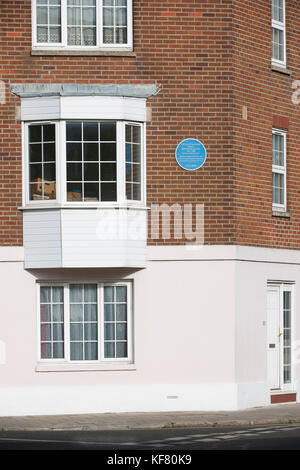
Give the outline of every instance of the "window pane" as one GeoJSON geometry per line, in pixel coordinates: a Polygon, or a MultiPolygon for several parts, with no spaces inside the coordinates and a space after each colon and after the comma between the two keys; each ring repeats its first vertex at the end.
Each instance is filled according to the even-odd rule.
{"type": "Polygon", "coordinates": [[[46,0],[42,2],[38,0],[36,10],[37,32],[37,41],[41,43],[56,43],[61,42],[61,6],[60,1],[50,0],[46,0]]]}
{"type": "Polygon", "coordinates": [[[104,302],[113,302],[114,300],[114,287],[106,286],[104,288],[104,302]]]}
{"type": "MultiPolygon", "coordinates": [[[[44,179],[50,181],[55,181],[55,164],[49,163],[45,163],[44,166],[44,179]]],[[[46,187],[45,185],[45,189],[46,191],[46,187]]],[[[51,191],[51,189],[48,190],[51,191]]]]}
{"type": "Polygon", "coordinates": [[[43,158],[44,156],[44,161],[49,162],[54,162],[55,160],[55,144],[49,144],[45,143],[44,146],[44,153],[43,158]]]}
{"type": "MultiPolygon", "coordinates": [[[[41,136],[42,130],[42,126],[40,125],[31,125],[29,128],[29,141],[30,143],[35,142],[42,142],[42,138],[41,136]]],[[[44,126],[48,128],[50,126],[44,126]]]]}
{"type": "Polygon", "coordinates": [[[98,358],[98,352],[97,343],[95,342],[89,342],[85,343],[85,360],[97,360],[98,358]]]}
{"type": "Polygon", "coordinates": [[[30,152],[29,155],[30,163],[41,162],[42,160],[42,144],[30,144],[29,151],[30,152]]]}
{"type": "Polygon", "coordinates": [[[84,336],[85,340],[97,340],[97,323],[90,323],[90,322],[84,324],[84,336]]]}
{"type": "Polygon", "coordinates": [[[73,122],[68,122],[66,126],[66,135],[67,141],[81,141],[82,139],[82,127],[81,123],[73,122]]]}
{"type": "Polygon", "coordinates": [[[70,287],[70,302],[75,302],[73,303],[79,302],[83,302],[83,285],[81,284],[71,284],[70,287]]]}
{"type": "Polygon", "coordinates": [[[41,359],[51,359],[53,357],[52,354],[52,344],[50,343],[41,343],[41,359]]]}
{"type": "Polygon", "coordinates": [[[82,322],[83,320],[83,305],[81,304],[70,304],[70,318],[71,322],[82,322]]]}
{"type": "Polygon", "coordinates": [[[83,340],[83,324],[79,323],[71,323],[70,328],[70,339],[74,341],[83,340]]]}
{"type": "Polygon", "coordinates": [[[37,24],[41,25],[45,25],[48,24],[48,8],[46,7],[37,7],[37,24]]]}
{"type": "Polygon", "coordinates": [[[50,124],[48,125],[33,125],[29,126],[28,134],[29,140],[29,174],[30,192],[30,200],[39,200],[56,199],[56,177],[55,162],[56,158],[55,141],[55,124],[50,124]]]}
{"type": "Polygon", "coordinates": [[[103,2],[103,42],[108,44],[109,43],[123,44],[127,43],[127,2],[121,1],[109,2],[103,2]]]}
{"type": "Polygon", "coordinates": [[[127,327],[126,323],[116,323],[116,340],[127,340],[127,327]]]}
{"type": "Polygon", "coordinates": [[[101,200],[104,201],[116,201],[116,184],[114,183],[102,183],[101,186],[101,200]]]}
{"type": "Polygon", "coordinates": [[[83,45],[90,46],[96,45],[96,29],[94,28],[85,28],[87,27],[83,28],[83,45]]]}
{"type": "Polygon", "coordinates": [[[82,185],[79,183],[68,183],[67,186],[67,200],[75,202],[82,201],[82,185]]]}
{"type": "Polygon", "coordinates": [[[81,163],[68,163],[67,166],[67,181],[81,181],[82,179],[82,167],[81,163]]]}
{"type": "Polygon", "coordinates": [[[42,305],[41,303],[40,310],[40,318],[42,323],[47,322],[51,322],[51,305],[42,305]]]}
{"type": "Polygon", "coordinates": [[[37,42],[42,43],[48,42],[48,31],[47,27],[42,27],[38,26],[37,29],[37,42]]]}
{"type": "Polygon", "coordinates": [[[51,288],[49,287],[41,287],[40,290],[40,299],[42,303],[50,303],[51,301],[51,288]]]}
{"type": "Polygon", "coordinates": [[[84,321],[97,321],[97,304],[87,304],[85,305],[84,306],[84,321]]]}
{"type": "Polygon", "coordinates": [[[96,25],[96,9],[94,8],[83,8],[82,11],[82,19],[83,25],[96,25]]]}
{"type": "Polygon", "coordinates": [[[123,44],[127,43],[127,29],[122,27],[120,28],[116,28],[116,33],[115,42],[118,44],[123,44]]]}
{"type": "Polygon", "coordinates": [[[61,28],[59,27],[50,27],[49,30],[50,42],[54,43],[58,43],[61,42],[61,28]]]}
{"type": "Polygon", "coordinates": [[[87,302],[97,302],[97,285],[95,284],[85,284],[84,287],[84,301],[87,302]]]}
{"type": "Polygon", "coordinates": [[[98,123],[92,122],[87,122],[83,123],[83,132],[84,140],[87,141],[98,141],[98,123]]]}
{"type": "Polygon", "coordinates": [[[127,321],[127,305],[125,304],[117,304],[116,307],[116,320],[119,321],[127,321]]]}
{"type": "Polygon", "coordinates": [[[41,341],[51,341],[52,339],[52,335],[51,324],[49,323],[50,324],[44,323],[46,324],[41,324],[41,341]]]}
{"type": "Polygon", "coordinates": [[[55,25],[60,25],[61,21],[61,17],[60,8],[56,7],[51,7],[49,10],[49,16],[50,24],[55,25]]]}
{"type": "Polygon", "coordinates": [[[115,11],[115,25],[118,26],[126,26],[127,22],[127,9],[125,8],[116,8],[115,11]]]}
{"type": "Polygon", "coordinates": [[[64,343],[62,342],[57,342],[53,343],[53,358],[59,359],[63,359],[64,357],[64,343]]]}
{"type": "Polygon", "coordinates": [[[116,122],[85,122],[79,123],[67,122],[67,137],[70,139],[81,139],[78,143],[67,141],[67,201],[77,201],[115,201],[117,196],[116,173],[116,143],[108,140],[116,138],[116,122]],[[77,187],[70,186],[73,182],[82,183],[77,187]],[[99,165],[99,159],[102,162],[101,169],[99,165]],[[78,164],[72,163],[78,159],[78,164]],[[104,143],[99,139],[105,139],[104,143]]]}
{"type": "Polygon", "coordinates": [[[283,0],[272,0],[272,19],[279,22],[283,22],[284,17],[283,12],[283,0]]]}
{"type": "Polygon", "coordinates": [[[117,286],[116,289],[116,302],[126,302],[127,300],[127,287],[125,286],[117,286]]]}
{"type": "Polygon", "coordinates": [[[273,59],[281,61],[285,60],[284,59],[284,35],[283,31],[276,28],[272,28],[272,55],[273,59]]]}
{"type": "Polygon", "coordinates": [[[70,340],[79,342],[80,346],[76,348],[74,345],[71,354],[71,359],[82,360],[96,360],[98,356],[98,344],[97,346],[98,336],[97,309],[98,308],[97,297],[97,284],[83,284],[78,286],[70,285],[70,340]],[[75,301],[77,303],[71,303],[75,301]]]}
{"type": "Polygon", "coordinates": [[[116,345],[116,357],[119,358],[126,358],[127,356],[127,342],[117,342],[116,345]]]}
{"type": "Polygon", "coordinates": [[[104,357],[107,358],[114,358],[115,356],[115,343],[113,342],[105,342],[104,347],[104,357]]]}
{"type": "Polygon", "coordinates": [[[100,128],[100,138],[101,142],[115,142],[116,140],[116,123],[114,122],[107,122],[105,123],[101,123],[100,128]]]}
{"type": "Polygon", "coordinates": [[[99,164],[97,163],[87,163],[85,164],[84,165],[84,180],[87,181],[99,181],[99,164]]]}
{"type": "Polygon", "coordinates": [[[102,163],[101,166],[101,180],[104,181],[116,181],[116,164],[112,163],[102,163]]]}
{"type": "Polygon", "coordinates": [[[104,328],[104,339],[107,340],[115,340],[115,323],[105,323],[104,328]]]}
{"type": "Polygon", "coordinates": [[[107,321],[115,321],[115,305],[113,304],[104,304],[104,320],[107,321]]]}
{"type": "Polygon", "coordinates": [[[80,143],[67,143],[67,160],[70,161],[82,161],[82,144],[80,143]]]}
{"type": "Polygon", "coordinates": [[[104,291],[104,325],[105,357],[127,357],[127,286],[105,286],[104,291]],[[107,300],[111,303],[106,303],[107,300]]]}
{"type": "Polygon", "coordinates": [[[63,303],[59,304],[54,304],[52,309],[53,311],[53,321],[56,322],[63,322],[64,318],[63,311],[63,303]]]}
{"type": "Polygon", "coordinates": [[[283,205],[284,203],[284,175],[280,173],[276,173],[274,171],[272,175],[273,181],[273,203],[283,205]]]}
{"type": "Polygon", "coordinates": [[[40,286],[40,329],[41,351],[41,359],[64,358],[64,328],[63,319],[64,315],[63,306],[63,287],[59,286],[52,287],[50,286],[40,286]]]}
{"type": "Polygon", "coordinates": [[[79,342],[71,342],[70,347],[70,359],[73,360],[83,360],[83,343],[79,342]]]}
{"type": "Polygon", "coordinates": [[[99,187],[98,183],[85,183],[84,186],[84,200],[87,201],[99,201],[99,187]]]}
{"type": "Polygon", "coordinates": [[[101,143],[100,148],[100,157],[101,161],[116,161],[116,144],[114,143],[101,143]]]}
{"type": "Polygon", "coordinates": [[[63,323],[54,323],[53,326],[53,339],[54,341],[58,341],[63,340],[64,336],[64,328],[63,323]]]}

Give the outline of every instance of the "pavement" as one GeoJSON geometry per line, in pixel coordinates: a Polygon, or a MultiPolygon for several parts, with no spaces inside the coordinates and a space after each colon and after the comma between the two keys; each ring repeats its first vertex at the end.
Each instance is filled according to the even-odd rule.
{"type": "Polygon", "coordinates": [[[292,404],[274,405],[237,411],[207,412],[196,411],[194,412],[180,412],[112,413],[70,415],[0,417],[0,431],[73,431],[128,430],[174,428],[183,428],[212,427],[265,425],[272,425],[293,424],[300,423],[300,403],[292,404]]]}

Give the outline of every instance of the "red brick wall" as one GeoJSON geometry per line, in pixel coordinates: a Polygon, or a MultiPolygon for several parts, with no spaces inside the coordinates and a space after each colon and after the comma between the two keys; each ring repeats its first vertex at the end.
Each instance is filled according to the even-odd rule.
{"type": "MultiPolygon", "coordinates": [[[[134,50],[137,57],[61,57],[31,56],[31,0],[1,0],[0,5],[0,78],[7,84],[19,82],[34,83],[156,83],[161,85],[161,92],[148,101],[152,108],[152,123],[147,125],[147,205],[154,203],[205,203],[205,242],[211,244],[235,243],[233,211],[234,204],[233,183],[233,77],[233,0],[180,1],[172,0],[162,2],[158,0],[134,1],[134,50]],[[175,160],[175,149],[180,141],[189,137],[200,139],[206,147],[208,154],[206,164],[198,171],[188,172],[180,168],[175,160]]],[[[21,138],[20,125],[15,120],[15,106],[20,102],[8,92],[6,105],[0,105],[0,156],[1,162],[0,189],[0,245],[22,245],[22,215],[17,209],[21,204],[21,138]]],[[[162,240],[149,240],[149,243],[162,243],[162,240]]],[[[268,49],[265,64],[268,74],[268,49]]],[[[264,140],[265,155],[269,152],[264,140]]],[[[177,239],[167,243],[181,243],[177,239]]],[[[236,183],[244,177],[237,176],[236,183]]],[[[286,76],[277,80],[287,81],[286,76]]],[[[241,203],[244,197],[244,190],[241,194],[241,203]]],[[[283,112],[274,107],[274,112],[283,112]]],[[[244,170],[241,165],[238,175],[244,170]]],[[[254,238],[250,243],[259,243],[254,238]]],[[[275,221],[280,224],[287,222],[275,221]]],[[[266,174],[265,181],[269,181],[266,174]]]]}
{"type": "Polygon", "coordinates": [[[300,248],[300,191],[300,168],[299,164],[300,150],[300,106],[292,103],[292,81],[300,79],[300,65],[299,46],[300,40],[299,23],[300,19],[299,2],[291,0],[286,0],[287,56],[287,68],[291,71],[291,76],[271,70],[271,40],[270,36],[271,20],[271,1],[259,0],[253,2],[240,0],[235,3],[234,21],[235,25],[234,93],[235,99],[234,119],[235,189],[235,214],[236,240],[239,245],[257,245],[284,248],[300,248]],[[272,125],[287,129],[287,209],[292,214],[290,218],[272,216],[272,125]],[[242,106],[248,106],[248,120],[242,120],[242,106]]]}

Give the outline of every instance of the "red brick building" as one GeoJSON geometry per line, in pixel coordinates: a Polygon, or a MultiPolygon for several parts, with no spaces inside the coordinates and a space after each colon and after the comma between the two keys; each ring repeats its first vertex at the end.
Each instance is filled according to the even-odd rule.
{"type": "Polygon", "coordinates": [[[297,349],[300,330],[296,307],[299,294],[300,235],[298,146],[300,69],[297,2],[291,0],[229,1],[47,0],[0,1],[0,222],[0,275],[3,287],[0,303],[1,415],[118,411],[235,409],[297,399],[299,372],[297,349]],[[80,399],[81,393],[89,393],[89,404],[80,399]]]}

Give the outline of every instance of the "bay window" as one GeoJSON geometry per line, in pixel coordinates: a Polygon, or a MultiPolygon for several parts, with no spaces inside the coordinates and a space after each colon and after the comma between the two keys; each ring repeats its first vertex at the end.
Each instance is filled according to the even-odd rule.
{"type": "Polygon", "coordinates": [[[83,361],[109,361],[130,360],[132,355],[131,334],[131,283],[121,283],[77,283],[40,285],[39,291],[39,360],[44,361],[79,362],[83,361]]]}
{"type": "Polygon", "coordinates": [[[46,204],[50,202],[73,203],[111,203],[142,202],[143,188],[143,131],[143,124],[117,121],[62,121],[55,123],[28,123],[25,128],[27,137],[26,141],[27,167],[25,174],[28,178],[27,191],[28,204],[46,204]],[[59,185],[60,191],[56,190],[59,185]]]}
{"type": "Polygon", "coordinates": [[[33,48],[38,49],[88,49],[131,50],[132,46],[132,0],[32,0],[33,48]]]}

